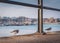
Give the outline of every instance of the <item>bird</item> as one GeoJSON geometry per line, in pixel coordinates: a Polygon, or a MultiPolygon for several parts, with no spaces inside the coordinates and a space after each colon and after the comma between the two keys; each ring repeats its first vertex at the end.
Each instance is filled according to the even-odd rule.
{"type": "Polygon", "coordinates": [[[49,31],[53,28],[50,27],[46,29],[45,30],[49,31]]]}
{"type": "Polygon", "coordinates": [[[14,30],[10,32],[12,33],[16,34],[19,33],[19,30],[14,30]]]}

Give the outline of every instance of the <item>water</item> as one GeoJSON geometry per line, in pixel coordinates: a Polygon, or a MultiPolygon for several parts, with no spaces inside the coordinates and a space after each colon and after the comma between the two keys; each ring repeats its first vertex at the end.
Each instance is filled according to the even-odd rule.
{"type": "Polygon", "coordinates": [[[36,25],[31,25],[27,26],[0,26],[0,37],[6,37],[16,35],[10,32],[12,31],[15,30],[17,30],[18,28],[19,32],[17,35],[22,35],[35,33],[37,30],[38,26],[36,25]]]}
{"type": "MultiPolygon", "coordinates": [[[[13,36],[16,34],[11,33],[11,31],[16,30],[18,29],[19,31],[19,33],[17,34],[16,35],[22,35],[30,34],[34,33],[38,31],[38,25],[30,25],[28,26],[0,26],[0,37],[6,37],[13,36]]],[[[60,24],[45,24],[43,26],[43,30],[46,32],[45,28],[46,29],[50,27],[53,29],[50,31],[60,31],[60,24]]]]}
{"type": "Polygon", "coordinates": [[[55,31],[60,31],[60,24],[44,24],[43,27],[44,31],[46,32],[45,28],[46,29],[50,27],[52,28],[50,31],[50,32],[55,31]]]}

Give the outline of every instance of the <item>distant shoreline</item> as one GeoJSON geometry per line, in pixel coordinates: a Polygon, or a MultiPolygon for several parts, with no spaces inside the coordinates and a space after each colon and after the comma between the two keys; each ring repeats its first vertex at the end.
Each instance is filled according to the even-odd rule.
{"type": "Polygon", "coordinates": [[[36,24],[30,24],[28,25],[0,25],[1,26],[27,26],[34,25],[38,25],[36,24]]]}
{"type": "Polygon", "coordinates": [[[57,23],[42,23],[45,24],[60,24],[60,22],[55,22],[57,23]]]}

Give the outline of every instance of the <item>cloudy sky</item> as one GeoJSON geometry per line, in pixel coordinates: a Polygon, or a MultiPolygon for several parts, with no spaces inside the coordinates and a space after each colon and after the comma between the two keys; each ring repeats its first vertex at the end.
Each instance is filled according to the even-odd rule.
{"type": "MultiPolygon", "coordinates": [[[[23,6],[15,5],[3,3],[0,3],[0,16],[5,17],[3,16],[12,17],[16,17],[23,16],[33,18],[38,18],[38,11],[37,13],[38,9],[36,8],[29,7],[23,6]]],[[[59,8],[60,10],[60,6],[59,3],[60,5],[60,0],[43,0],[44,7],[45,6],[56,8],[59,8]]],[[[52,17],[56,18],[60,18],[60,12],[49,10],[45,10],[44,8],[43,16],[44,18],[48,18],[52,17]]],[[[37,6],[38,1],[36,0],[10,0],[13,1],[24,2],[25,3],[36,4],[37,6]]]]}
{"type": "MultiPolygon", "coordinates": [[[[8,4],[4,3],[0,3],[0,16],[4,17],[2,16],[12,17],[16,17],[23,16],[33,18],[37,18],[38,15],[37,14],[38,9],[36,8],[29,7],[17,5],[8,4]]],[[[35,0],[31,1],[33,0],[27,1],[29,0],[25,1],[27,0],[17,0],[18,1],[19,1],[27,3],[29,2],[30,4],[37,4],[37,1],[35,0]],[[30,3],[30,2],[31,2],[32,3],[30,3]]],[[[16,0],[15,0],[15,1],[16,1],[16,0]]]]}
{"type": "MultiPolygon", "coordinates": [[[[51,8],[56,8],[60,9],[60,0],[43,0],[43,1],[44,6],[53,7],[51,8]]],[[[60,18],[60,12],[56,11],[48,10],[45,9],[43,13],[43,17],[46,18],[54,17],[55,18],[60,18]]]]}

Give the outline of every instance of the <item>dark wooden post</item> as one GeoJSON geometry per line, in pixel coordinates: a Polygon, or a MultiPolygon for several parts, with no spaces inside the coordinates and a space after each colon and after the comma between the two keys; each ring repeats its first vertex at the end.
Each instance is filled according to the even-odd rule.
{"type": "Polygon", "coordinates": [[[42,6],[39,8],[38,9],[38,31],[41,35],[43,32],[43,0],[38,0],[38,6],[42,6]]]}

